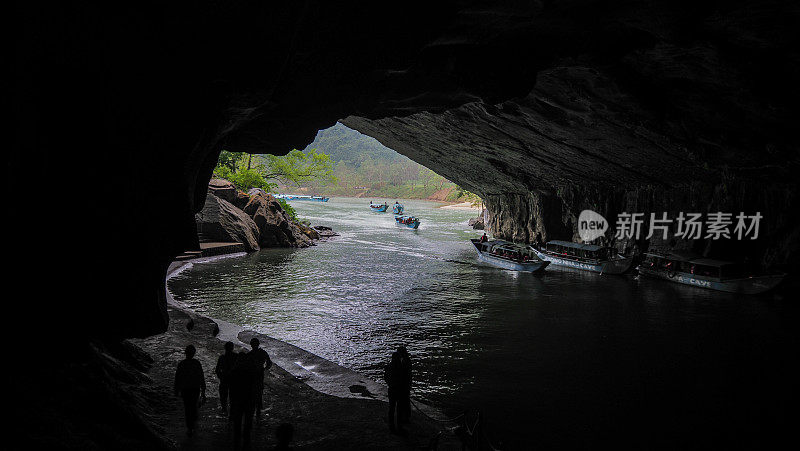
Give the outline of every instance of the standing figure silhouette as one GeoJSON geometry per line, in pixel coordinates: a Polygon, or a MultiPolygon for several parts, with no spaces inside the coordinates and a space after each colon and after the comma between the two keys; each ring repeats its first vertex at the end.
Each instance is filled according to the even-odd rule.
{"type": "Polygon", "coordinates": [[[197,349],[191,344],[185,348],[185,354],[186,358],[179,363],[176,370],[174,388],[175,394],[181,397],[184,404],[185,418],[188,436],[192,436],[197,422],[199,405],[200,401],[205,401],[206,397],[206,387],[204,375],[202,367],[199,361],[194,358],[197,349]]]}

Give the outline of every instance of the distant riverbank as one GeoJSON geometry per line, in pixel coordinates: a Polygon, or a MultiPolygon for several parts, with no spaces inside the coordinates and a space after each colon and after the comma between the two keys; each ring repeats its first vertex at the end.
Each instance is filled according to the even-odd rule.
{"type": "Polygon", "coordinates": [[[427,200],[439,202],[460,203],[468,201],[467,195],[455,185],[441,187],[431,186],[426,187],[422,186],[400,188],[391,186],[354,188],[337,187],[303,188],[280,186],[275,191],[284,194],[307,195],[319,195],[329,197],[358,198],[381,198],[415,200],[427,200]]]}
{"type": "Polygon", "coordinates": [[[480,205],[473,205],[471,202],[468,201],[464,202],[456,203],[440,206],[439,208],[447,209],[464,210],[475,211],[476,213],[480,213],[482,209],[481,209],[480,205]]]}

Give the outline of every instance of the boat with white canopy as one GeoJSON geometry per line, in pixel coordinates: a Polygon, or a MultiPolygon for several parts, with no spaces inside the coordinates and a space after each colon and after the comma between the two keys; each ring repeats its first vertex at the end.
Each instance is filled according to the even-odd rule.
{"type": "Polygon", "coordinates": [[[535,249],[538,257],[555,265],[605,274],[622,274],[630,268],[633,258],[621,255],[613,248],[596,245],[557,240],[553,240],[546,243],[543,249],[535,249]]]}

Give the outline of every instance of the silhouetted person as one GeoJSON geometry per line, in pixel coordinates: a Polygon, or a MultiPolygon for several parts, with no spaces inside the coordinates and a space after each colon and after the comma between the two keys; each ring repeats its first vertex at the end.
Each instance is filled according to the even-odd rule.
{"type": "Polygon", "coordinates": [[[187,435],[191,436],[193,434],[198,415],[199,402],[201,398],[205,401],[205,394],[206,388],[203,370],[200,362],[194,359],[196,348],[192,345],[188,345],[185,349],[186,359],[182,360],[178,365],[175,376],[175,385],[174,387],[176,395],[180,395],[183,400],[185,412],[185,418],[187,429],[187,435]]]}
{"type": "Polygon", "coordinates": [[[229,378],[235,364],[237,356],[233,351],[234,350],[234,346],[232,342],[226,342],[224,346],[225,353],[219,357],[215,368],[215,372],[219,380],[220,405],[223,411],[227,414],[228,410],[229,382],[229,378]]]}
{"type": "Polygon", "coordinates": [[[484,232],[480,239],[480,242],[483,243],[488,241],[488,237],[487,236],[484,232]]]}
{"type": "Polygon", "coordinates": [[[412,381],[412,365],[410,356],[404,346],[400,346],[397,351],[401,357],[402,382],[400,396],[398,400],[398,405],[399,421],[402,423],[409,423],[410,421],[411,408],[410,399],[410,393],[412,381]]]}
{"type": "Polygon", "coordinates": [[[407,421],[405,417],[405,407],[406,403],[410,403],[410,359],[406,359],[407,353],[402,345],[398,350],[392,354],[391,360],[385,371],[385,379],[388,385],[389,403],[389,410],[388,421],[391,432],[403,432],[402,427],[402,423],[407,421]]]}
{"type": "Polygon", "coordinates": [[[230,398],[230,419],[233,423],[234,429],[234,449],[239,449],[240,446],[249,447],[251,433],[256,403],[255,395],[257,386],[256,381],[260,372],[256,366],[253,357],[248,353],[243,352],[237,355],[232,369],[228,377],[228,382],[230,398]]]}
{"type": "Polygon", "coordinates": [[[265,350],[259,347],[260,343],[258,339],[254,337],[250,342],[252,349],[248,354],[252,356],[255,365],[259,373],[256,378],[256,408],[255,415],[259,417],[263,408],[263,398],[264,378],[265,372],[273,365],[268,354],[265,350]]]}
{"type": "Polygon", "coordinates": [[[293,437],[294,428],[291,424],[287,423],[281,423],[276,429],[275,433],[277,441],[277,444],[274,451],[289,451],[292,449],[289,445],[293,437]]]}

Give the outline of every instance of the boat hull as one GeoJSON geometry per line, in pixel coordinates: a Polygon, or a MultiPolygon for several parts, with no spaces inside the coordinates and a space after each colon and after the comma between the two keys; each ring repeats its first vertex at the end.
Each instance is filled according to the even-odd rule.
{"type": "Polygon", "coordinates": [[[281,194],[277,194],[273,196],[278,199],[289,200],[307,201],[324,202],[328,202],[329,198],[322,196],[289,195],[281,194]]]}
{"type": "Polygon", "coordinates": [[[556,257],[540,251],[538,249],[534,251],[540,259],[547,261],[557,266],[567,267],[577,269],[604,274],[621,274],[629,269],[632,263],[632,257],[628,257],[617,259],[598,262],[597,264],[582,262],[556,257]]]}
{"type": "Polygon", "coordinates": [[[418,228],[420,224],[419,222],[415,222],[410,224],[405,224],[398,222],[396,222],[396,225],[407,228],[414,229],[418,229],[418,228]]]}
{"type": "Polygon", "coordinates": [[[371,211],[376,212],[382,213],[387,211],[388,207],[387,205],[383,205],[377,208],[372,206],[369,207],[371,211]]]}
{"type": "Polygon", "coordinates": [[[773,288],[781,282],[785,276],[784,274],[769,275],[763,276],[756,276],[738,279],[722,280],[716,280],[687,273],[677,272],[670,273],[666,271],[656,270],[640,266],[636,268],[640,275],[665,280],[676,283],[714,290],[724,292],[746,294],[759,294],[767,291],[773,288]]]}
{"type": "Polygon", "coordinates": [[[400,220],[404,217],[396,214],[395,219],[396,225],[412,229],[416,229],[420,226],[420,221],[417,219],[410,223],[404,223],[400,220]]]}
{"type": "Polygon", "coordinates": [[[482,252],[479,247],[480,242],[477,240],[471,240],[477,252],[479,261],[504,269],[525,272],[536,272],[544,270],[551,262],[541,260],[534,262],[518,262],[498,257],[482,252]]]}

